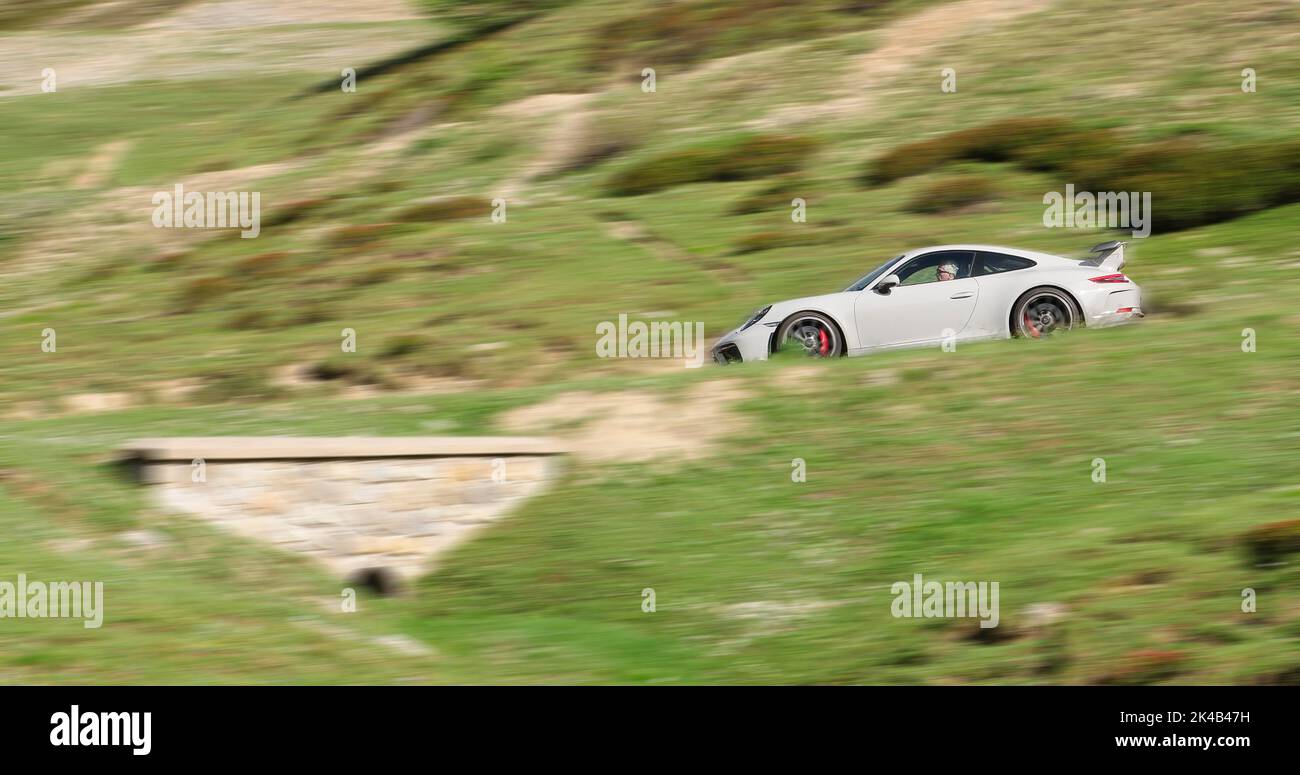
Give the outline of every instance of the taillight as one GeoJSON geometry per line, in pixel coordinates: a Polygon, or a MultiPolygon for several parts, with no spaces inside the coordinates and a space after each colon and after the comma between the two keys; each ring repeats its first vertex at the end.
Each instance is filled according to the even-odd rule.
{"type": "Polygon", "coordinates": [[[1089,278],[1091,282],[1100,283],[1126,283],[1130,280],[1122,273],[1114,273],[1105,275],[1089,278]]]}

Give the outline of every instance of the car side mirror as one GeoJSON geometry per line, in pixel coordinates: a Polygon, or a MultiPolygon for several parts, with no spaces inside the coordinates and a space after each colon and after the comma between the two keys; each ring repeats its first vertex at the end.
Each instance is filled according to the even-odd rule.
{"type": "Polygon", "coordinates": [[[900,285],[901,281],[897,275],[891,274],[883,279],[876,285],[874,290],[881,295],[889,295],[894,287],[900,285]]]}

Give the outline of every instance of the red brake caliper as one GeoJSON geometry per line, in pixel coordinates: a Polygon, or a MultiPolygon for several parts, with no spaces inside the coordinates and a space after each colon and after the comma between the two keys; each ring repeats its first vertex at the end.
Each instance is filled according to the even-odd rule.
{"type": "Polygon", "coordinates": [[[1029,330],[1030,335],[1035,338],[1040,338],[1041,335],[1039,330],[1032,321],[1028,312],[1026,312],[1024,316],[1024,321],[1029,330]]]}
{"type": "Polygon", "coordinates": [[[829,339],[825,329],[819,329],[819,337],[820,341],[819,354],[824,356],[829,350],[829,339]]]}

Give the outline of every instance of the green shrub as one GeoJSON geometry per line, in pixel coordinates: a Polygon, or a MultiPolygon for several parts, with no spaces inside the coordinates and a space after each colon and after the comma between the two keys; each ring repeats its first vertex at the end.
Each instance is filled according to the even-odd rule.
{"type": "Polygon", "coordinates": [[[925,186],[912,197],[905,206],[907,210],[919,213],[938,213],[993,199],[996,195],[996,191],[991,181],[982,175],[965,174],[945,177],[934,181],[925,186]]]}
{"type": "Polygon", "coordinates": [[[1284,560],[1288,554],[1300,553],[1300,519],[1293,519],[1259,525],[1246,532],[1242,537],[1242,542],[1256,565],[1270,565],[1284,560]]]}
{"type": "Polygon", "coordinates": [[[940,137],[908,144],[896,148],[878,157],[869,164],[863,175],[863,183],[870,185],[883,185],[899,179],[932,171],[959,158],[958,148],[944,137],[940,137]]]}
{"type": "Polygon", "coordinates": [[[267,380],[264,374],[247,369],[215,372],[205,375],[202,379],[202,385],[195,394],[199,401],[207,403],[218,403],[255,400],[269,400],[279,397],[283,391],[267,380]]]}
{"type": "Polygon", "coordinates": [[[233,272],[237,275],[259,277],[274,275],[284,271],[283,262],[293,254],[286,251],[274,251],[261,253],[238,260],[233,266],[233,272]]]}
{"type": "Polygon", "coordinates": [[[334,247],[355,247],[373,244],[379,241],[390,233],[396,224],[390,223],[378,223],[373,224],[348,225],[336,229],[329,234],[328,239],[329,244],[334,247]]]}
{"type": "Polygon", "coordinates": [[[791,202],[795,197],[806,196],[811,185],[804,176],[798,173],[781,176],[740,200],[732,207],[731,212],[738,215],[755,213],[765,211],[792,208],[791,202]]]}
{"type": "Polygon", "coordinates": [[[336,308],[328,299],[300,296],[293,303],[293,311],[290,317],[293,325],[308,325],[325,322],[333,319],[333,315],[336,308]]]}
{"type": "Polygon", "coordinates": [[[434,19],[455,23],[466,29],[477,29],[542,12],[564,7],[577,0],[423,0],[423,5],[434,19]]]}
{"type": "Polygon", "coordinates": [[[1069,124],[1058,118],[1032,118],[999,121],[900,146],[882,155],[869,164],[864,174],[864,181],[869,184],[883,184],[907,177],[932,171],[946,164],[959,160],[998,162],[1020,158],[1035,149],[1034,163],[1039,165],[1061,153],[1061,140],[1072,133],[1069,124]]]}
{"type": "Polygon", "coordinates": [[[1024,168],[1031,171],[1064,171],[1071,180],[1081,181],[1089,179],[1092,170],[1105,167],[1123,145],[1123,141],[1113,129],[1092,130],[1074,129],[1040,138],[1034,142],[1020,147],[1014,154],[1015,161],[1024,168]]]}
{"type": "Polygon", "coordinates": [[[271,315],[264,309],[248,309],[236,313],[226,322],[225,327],[232,330],[248,330],[263,329],[272,327],[273,321],[271,315]]]}
{"type": "Polygon", "coordinates": [[[287,224],[300,220],[329,202],[330,198],[308,198],[288,202],[272,210],[261,221],[263,227],[272,227],[287,224]]]}
{"type": "Polygon", "coordinates": [[[975,161],[998,162],[1015,160],[1027,148],[1054,144],[1073,130],[1069,123],[1061,119],[1051,118],[1027,118],[1002,120],[952,133],[949,137],[959,150],[958,157],[975,161]]]}
{"type": "Polygon", "coordinates": [[[893,0],[806,0],[792,13],[788,0],[678,0],[646,4],[635,13],[605,23],[591,36],[585,64],[590,71],[604,72],[648,61],[658,66],[687,65],[706,59],[713,59],[786,41],[805,41],[841,32],[864,29],[883,19],[898,3],[893,0]]]}
{"type": "Polygon", "coordinates": [[[381,345],[380,357],[392,359],[404,357],[419,352],[427,350],[432,345],[432,339],[427,336],[416,334],[407,334],[390,338],[381,345]]]}
{"type": "Polygon", "coordinates": [[[1027,170],[1050,172],[1063,182],[1071,182],[1080,191],[1151,192],[1153,229],[1169,232],[1217,222],[1300,200],[1300,140],[1215,147],[1201,136],[1188,134],[1126,147],[1112,130],[1084,130],[1053,118],[1000,121],[897,147],[872,161],[863,173],[864,183],[881,184],[934,170],[953,161],[1013,162],[1027,170]]]}
{"type": "Polygon", "coordinates": [[[355,354],[340,353],[313,364],[307,372],[311,378],[320,381],[337,381],[357,385],[367,385],[389,387],[393,386],[392,380],[380,365],[355,354]]]}
{"type": "Polygon", "coordinates": [[[370,267],[350,279],[350,286],[355,288],[381,284],[396,279],[404,269],[400,264],[389,263],[370,267]]]}
{"type": "Polygon", "coordinates": [[[806,244],[801,235],[795,231],[785,230],[781,231],[773,230],[766,230],[745,235],[736,242],[734,250],[737,253],[748,253],[806,244]]]}
{"type": "Polygon", "coordinates": [[[335,355],[314,364],[309,368],[309,374],[313,379],[321,381],[328,381],[353,378],[361,374],[363,370],[363,361],[354,354],[350,355],[335,355]]]}
{"type": "Polygon", "coordinates": [[[1112,665],[1110,671],[1100,679],[1099,683],[1110,685],[1143,685],[1169,679],[1177,675],[1185,669],[1188,657],[1182,652],[1170,650],[1145,649],[1130,652],[1124,655],[1112,665]]]}
{"type": "Polygon", "coordinates": [[[607,192],[617,196],[631,196],[649,193],[688,183],[753,179],[791,172],[801,167],[819,144],[811,137],[768,135],[748,135],[663,153],[629,166],[612,176],[607,184],[607,192]]]}
{"type": "Polygon", "coordinates": [[[170,250],[152,256],[145,261],[145,267],[147,271],[169,271],[177,268],[184,264],[188,256],[187,253],[181,250],[170,250]]]}
{"type": "Polygon", "coordinates": [[[487,200],[479,197],[463,196],[448,196],[430,199],[408,207],[397,215],[397,220],[406,223],[454,220],[481,217],[487,217],[491,211],[491,203],[487,200]]]}
{"type": "Polygon", "coordinates": [[[234,288],[234,284],[227,278],[216,276],[209,276],[195,279],[183,287],[176,301],[176,311],[183,313],[189,313],[202,308],[217,299],[231,292],[234,288]]]}
{"type": "Polygon", "coordinates": [[[830,228],[792,223],[785,228],[778,230],[766,230],[753,233],[740,238],[734,246],[733,251],[741,254],[788,247],[829,243],[845,239],[857,239],[861,234],[850,228],[830,228]]]}

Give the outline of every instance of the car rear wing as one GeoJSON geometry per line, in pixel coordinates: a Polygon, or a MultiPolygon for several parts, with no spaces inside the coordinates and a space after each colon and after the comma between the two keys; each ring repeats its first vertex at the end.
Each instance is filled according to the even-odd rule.
{"type": "Polygon", "coordinates": [[[1124,268],[1126,262],[1124,252],[1125,241],[1110,241],[1095,245],[1090,250],[1093,256],[1085,261],[1085,265],[1095,266],[1117,272],[1124,268]]]}

